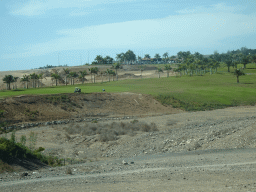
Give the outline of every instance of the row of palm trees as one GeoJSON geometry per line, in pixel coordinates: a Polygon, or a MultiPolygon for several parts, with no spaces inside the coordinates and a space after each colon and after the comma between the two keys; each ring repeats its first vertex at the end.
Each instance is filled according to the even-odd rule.
{"type": "MultiPolygon", "coordinates": [[[[24,88],[29,88],[29,82],[33,83],[32,84],[32,87],[35,88],[41,86],[42,88],[42,85],[43,73],[38,74],[34,73],[33,74],[25,75],[24,74],[22,78],[20,78],[20,82],[23,82],[24,88]]],[[[79,71],[80,75],[76,72],[71,71],[67,68],[63,68],[63,70],[65,74],[65,85],[67,86],[68,83],[67,78],[70,78],[70,84],[74,86],[74,79],[79,78],[82,82],[83,85],[85,80],[86,80],[85,76],[89,74],[86,70],[82,71],[79,71]]],[[[114,75],[115,77],[116,75],[116,80],[118,80],[117,71],[120,67],[120,63],[117,63],[112,65],[112,69],[116,69],[116,73],[112,70],[108,69],[105,71],[100,71],[100,74],[102,78],[102,83],[103,81],[103,75],[108,73],[109,79],[110,82],[110,75],[112,75],[113,77],[113,82],[114,80],[114,75]]],[[[6,89],[9,90],[11,89],[11,83],[16,83],[18,79],[19,79],[19,77],[15,77],[11,75],[5,75],[4,79],[3,77],[3,82],[6,83],[6,89]]],[[[98,67],[91,67],[90,69],[89,67],[89,72],[91,75],[91,81],[95,83],[95,74],[99,74],[99,70],[98,67]],[[94,73],[94,81],[92,80],[92,76],[94,73]]],[[[58,85],[58,80],[62,79],[60,74],[57,72],[51,74],[52,80],[55,80],[56,86],[58,85]]],[[[15,86],[17,90],[17,84],[13,85],[13,90],[15,86]]]]}

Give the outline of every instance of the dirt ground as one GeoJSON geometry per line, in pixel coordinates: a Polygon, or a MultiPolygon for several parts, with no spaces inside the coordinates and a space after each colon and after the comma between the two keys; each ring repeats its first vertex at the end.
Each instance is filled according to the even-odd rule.
{"type": "MultiPolygon", "coordinates": [[[[152,117],[137,118],[138,122],[149,123],[155,123],[158,130],[153,132],[138,132],[134,135],[120,135],[117,140],[104,142],[99,141],[100,134],[92,135],[70,134],[70,139],[66,135],[65,127],[82,128],[90,127],[90,123],[78,123],[67,125],[59,125],[36,127],[17,131],[16,136],[18,140],[23,135],[29,136],[30,130],[38,134],[37,147],[41,146],[45,147],[44,154],[51,154],[63,158],[72,158],[84,161],[80,164],[69,164],[64,167],[50,168],[43,168],[35,170],[21,170],[14,173],[0,174],[0,186],[3,191],[68,191],[72,190],[79,191],[256,191],[256,185],[255,179],[256,173],[256,130],[255,123],[256,106],[234,107],[210,111],[172,114],[152,117]],[[66,173],[67,166],[72,169],[72,176],[66,173]],[[24,171],[28,173],[28,177],[20,177],[24,171]]],[[[118,120],[104,121],[105,125],[115,122],[122,123],[118,120]]],[[[122,120],[123,123],[130,123],[131,120],[122,120]]]]}

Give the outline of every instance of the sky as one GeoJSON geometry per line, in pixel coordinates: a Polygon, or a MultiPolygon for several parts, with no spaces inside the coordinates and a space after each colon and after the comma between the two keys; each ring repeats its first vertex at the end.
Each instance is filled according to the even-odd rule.
{"type": "Polygon", "coordinates": [[[157,53],[161,55],[168,51],[169,56],[175,55],[180,51],[198,52],[205,55],[213,54],[214,50],[221,53],[246,47],[252,49],[256,49],[256,0],[234,0],[230,1],[204,0],[83,0],[0,0],[0,71],[21,70],[38,68],[48,65],[61,65],[76,66],[92,62],[97,55],[116,57],[117,54],[131,50],[138,56],[149,54],[152,58],[157,53]]]}

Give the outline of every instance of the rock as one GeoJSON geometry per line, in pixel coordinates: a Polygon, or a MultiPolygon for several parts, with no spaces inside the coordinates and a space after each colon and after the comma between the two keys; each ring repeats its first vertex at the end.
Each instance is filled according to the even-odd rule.
{"type": "Polygon", "coordinates": [[[128,165],[128,163],[123,160],[123,162],[122,160],[123,165],[128,165]]]}
{"type": "Polygon", "coordinates": [[[25,172],[21,174],[21,178],[22,177],[28,176],[28,174],[29,173],[25,172]]]}

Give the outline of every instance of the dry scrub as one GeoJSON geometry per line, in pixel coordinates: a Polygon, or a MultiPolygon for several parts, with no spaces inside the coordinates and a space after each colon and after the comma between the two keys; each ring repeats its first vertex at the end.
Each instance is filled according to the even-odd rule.
{"type": "Polygon", "coordinates": [[[71,124],[69,127],[65,127],[64,129],[67,133],[65,134],[68,139],[70,139],[70,135],[75,134],[79,134],[89,136],[98,134],[99,136],[99,141],[104,142],[110,141],[117,140],[119,135],[128,135],[133,136],[137,134],[137,132],[149,132],[158,131],[158,130],[155,123],[148,124],[146,123],[139,122],[138,120],[134,120],[129,123],[123,123],[125,122],[118,123],[114,122],[110,124],[102,123],[85,123],[83,126],[71,124]]]}

